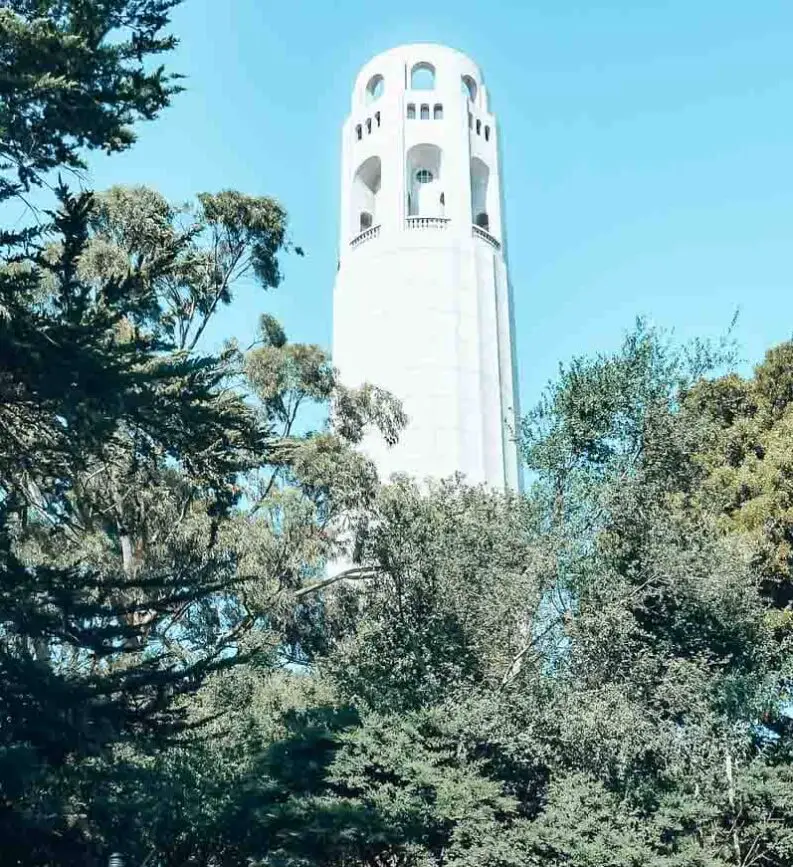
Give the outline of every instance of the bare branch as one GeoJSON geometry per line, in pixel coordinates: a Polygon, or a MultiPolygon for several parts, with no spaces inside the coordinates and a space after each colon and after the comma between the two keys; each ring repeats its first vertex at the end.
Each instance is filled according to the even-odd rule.
{"type": "Polygon", "coordinates": [[[371,567],[355,567],[342,572],[300,589],[294,594],[295,598],[299,599],[344,580],[363,580],[376,577],[382,573],[381,571],[371,567]]]}

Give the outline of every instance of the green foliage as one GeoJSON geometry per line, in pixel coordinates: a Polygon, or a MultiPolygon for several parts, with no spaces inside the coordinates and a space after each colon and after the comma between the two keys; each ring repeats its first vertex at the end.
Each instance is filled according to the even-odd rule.
{"type": "Polygon", "coordinates": [[[352,623],[341,622],[339,628],[354,630],[355,640],[342,641],[329,663],[346,695],[361,697],[377,709],[411,709],[433,704],[454,693],[489,685],[497,688],[510,675],[515,658],[524,658],[535,637],[525,631],[539,605],[548,564],[542,541],[532,531],[532,517],[518,499],[466,487],[456,480],[433,485],[428,496],[407,479],[384,490],[368,514],[369,521],[359,535],[357,560],[374,574],[360,591],[359,608],[352,623]]]}
{"type": "MultiPolygon", "coordinates": [[[[152,191],[114,189],[97,199],[62,192],[62,210],[54,216],[62,238],[30,263],[28,274],[38,280],[37,292],[16,301],[15,315],[1,326],[19,366],[5,371],[9,397],[0,416],[6,445],[3,455],[4,523],[1,666],[9,689],[2,698],[11,778],[19,793],[7,828],[18,834],[22,808],[46,851],[60,841],[70,808],[60,799],[61,813],[49,829],[34,788],[70,790],[68,764],[95,756],[93,774],[99,774],[115,744],[131,742],[136,750],[157,749],[191,727],[189,697],[210,673],[243,664],[268,665],[285,656],[302,661],[313,652],[317,607],[309,597],[297,604],[295,592],[314,578],[340,545],[330,528],[343,506],[369,501],[376,478],[367,461],[351,453],[347,440],[331,428],[318,436],[297,436],[292,428],[306,402],[331,402],[339,385],[324,351],[292,345],[269,319],[263,323],[263,337],[277,332],[279,345],[253,348],[247,356],[232,346],[217,358],[192,349],[219,304],[228,303],[259,242],[256,233],[241,232],[237,249],[215,237],[211,222],[200,215],[186,230],[177,225],[178,212],[152,191]],[[25,781],[15,758],[30,749],[41,763],[43,777],[25,781]],[[67,379],[58,392],[49,385],[49,365],[67,379]],[[73,351],[72,364],[57,366],[60,345],[73,351]],[[29,357],[33,335],[41,349],[37,365],[29,357]]],[[[389,399],[376,409],[352,399],[358,424],[399,425],[402,411],[389,399]]],[[[88,859],[110,827],[103,822],[81,838],[88,859]]]]}
{"type": "Polygon", "coordinates": [[[710,369],[725,362],[725,351],[698,345],[681,351],[641,324],[615,355],[576,361],[525,423],[522,442],[536,482],[524,501],[446,483],[422,493],[405,480],[381,491],[357,537],[358,581],[335,585],[326,600],[332,639],[317,674],[332,683],[337,700],[359,709],[361,724],[349,730],[323,778],[328,786],[345,785],[333,804],[353,793],[383,792],[368,820],[379,854],[353,848],[334,853],[333,844],[360,836],[358,820],[348,817],[299,856],[301,863],[357,862],[630,865],[787,863],[790,842],[788,694],[790,652],[781,652],[749,547],[696,504],[708,477],[699,454],[713,423],[687,403],[710,369]],[[458,784],[474,799],[457,815],[439,793],[454,793],[458,784]],[[380,837],[382,816],[398,840],[380,837]],[[346,752],[372,741],[372,753],[346,752]]]}
{"type": "MultiPolygon", "coordinates": [[[[751,544],[704,508],[713,470],[702,450],[724,430],[704,401],[710,387],[727,409],[755,404],[701,374],[724,358],[720,350],[680,351],[642,327],[612,356],[577,361],[525,423],[522,441],[536,478],[526,497],[497,494],[449,480],[421,489],[405,478],[381,489],[335,428],[302,439],[294,435],[291,419],[306,401],[336,399],[335,375],[321,350],[292,348],[279,325],[267,317],[244,365],[260,424],[267,418],[274,432],[272,471],[257,468],[244,488],[245,504],[219,523],[208,573],[217,576],[232,561],[246,612],[253,613],[261,652],[226,673],[210,675],[199,690],[180,703],[186,725],[201,724],[176,746],[114,745],[113,772],[100,760],[85,759],[57,778],[66,803],[83,811],[85,834],[142,862],[242,865],[563,865],[633,867],[786,865],[793,841],[789,642],[773,623],[751,544]],[[354,566],[339,577],[323,578],[323,559],[337,554],[350,533],[354,566]],[[278,660],[299,664],[275,673],[278,660]],[[604,392],[596,410],[591,393],[604,392]]],[[[203,649],[210,643],[212,606],[187,624],[176,645],[203,649]]],[[[207,530],[200,526],[173,555],[171,569],[197,555],[207,530]]],[[[150,510],[166,499],[153,492],[150,510]]]]}
{"type": "Polygon", "coordinates": [[[791,366],[793,362],[793,344],[788,342],[770,350],[751,379],[745,380],[733,375],[714,381],[700,383],[687,395],[686,406],[692,414],[709,422],[708,435],[699,447],[697,457],[706,475],[698,497],[699,507],[717,516],[726,532],[739,535],[751,549],[762,580],[763,594],[775,607],[774,621],[784,630],[793,596],[791,565],[793,561],[793,457],[790,446],[793,429],[793,391],[791,387],[791,366]]]}
{"type": "MultiPolygon", "coordinates": [[[[37,229],[4,232],[0,238],[0,399],[0,831],[5,859],[14,864],[99,863],[123,843],[127,809],[163,815],[163,803],[197,781],[189,740],[214,714],[198,712],[197,693],[209,676],[247,664],[254,671],[316,653],[319,612],[311,585],[327,559],[344,546],[328,528],[338,519],[339,503],[367,502],[377,479],[335,427],[314,438],[295,435],[298,409],[307,402],[332,403],[340,386],[324,352],[292,345],[271,319],[262,328],[279,354],[266,364],[269,386],[257,358],[231,345],[217,356],[200,352],[200,338],[219,307],[231,303],[245,277],[263,290],[280,283],[278,255],[289,248],[285,212],[275,200],[228,191],[200,195],[195,206],[174,207],[154,190],[116,187],[103,194],[74,193],[59,181],[56,206],[37,229]],[[333,464],[346,469],[340,482],[333,473],[333,464]]],[[[51,170],[79,169],[84,148],[124,149],[133,141],[132,121],[155,116],[176,91],[175,77],[151,66],[151,59],[175,44],[164,32],[173,2],[118,0],[100,3],[66,2],[7,2],[0,7],[3,77],[0,93],[0,201],[45,184],[51,170]]],[[[357,425],[400,426],[402,415],[396,403],[385,397],[377,407],[344,391],[357,425]]],[[[178,852],[187,816],[202,816],[186,808],[169,819],[170,849],[178,852]]]]}
{"type": "Polygon", "coordinates": [[[151,65],[151,60],[173,48],[177,40],[164,32],[176,0],[114,0],[93,4],[78,0],[6,0],[0,8],[0,43],[3,47],[0,103],[0,201],[28,190],[41,182],[43,174],[54,169],[77,169],[84,166],[80,151],[88,147],[113,152],[128,148],[134,141],[133,122],[157,116],[178,90],[177,77],[151,65]]]}

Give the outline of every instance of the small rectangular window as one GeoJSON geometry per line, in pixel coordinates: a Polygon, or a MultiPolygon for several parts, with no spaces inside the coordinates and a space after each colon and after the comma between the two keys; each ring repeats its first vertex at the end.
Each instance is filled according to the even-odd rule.
{"type": "Polygon", "coordinates": [[[430,117],[430,109],[428,104],[422,104],[420,110],[420,118],[423,120],[428,120],[430,117]]]}
{"type": "Polygon", "coordinates": [[[436,120],[441,120],[443,117],[443,106],[439,104],[435,104],[433,111],[433,118],[436,120]]]}
{"type": "Polygon", "coordinates": [[[471,113],[469,111],[468,116],[468,124],[469,128],[473,128],[473,117],[471,113]]]}
{"type": "Polygon", "coordinates": [[[362,127],[360,124],[356,126],[356,131],[357,139],[360,140],[362,139],[362,127]]]}
{"type": "Polygon", "coordinates": [[[407,104],[407,119],[416,119],[416,111],[415,104],[407,104]]]}

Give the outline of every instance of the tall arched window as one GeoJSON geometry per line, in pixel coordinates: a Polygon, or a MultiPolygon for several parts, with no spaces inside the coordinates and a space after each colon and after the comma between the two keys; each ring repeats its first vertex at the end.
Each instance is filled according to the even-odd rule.
{"type": "Polygon", "coordinates": [[[412,146],[407,153],[406,172],[409,216],[438,217],[443,215],[443,206],[440,201],[442,168],[442,152],[436,145],[424,143],[412,146]]]}
{"type": "Polygon", "coordinates": [[[366,128],[367,134],[371,134],[372,128],[372,122],[371,118],[367,118],[365,124],[366,122],[366,128]]]}
{"type": "Polygon", "coordinates": [[[474,80],[471,76],[465,75],[461,78],[462,91],[471,102],[475,102],[477,93],[477,87],[474,80]]]}
{"type": "Polygon", "coordinates": [[[430,109],[428,104],[422,104],[420,108],[420,119],[424,120],[428,120],[430,117],[430,109]]]}
{"type": "Polygon", "coordinates": [[[439,120],[443,119],[443,106],[440,104],[435,104],[433,111],[433,117],[435,120],[439,120]]]}
{"type": "Polygon", "coordinates": [[[409,103],[407,106],[407,119],[416,119],[416,109],[415,104],[409,103]]]}
{"type": "Polygon", "coordinates": [[[362,140],[362,127],[359,123],[356,127],[356,135],[358,140],[362,140]]]}
{"type": "Polygon", "coordinates": [[[476,122],[476,131],[477,135],[481,135],[481,129],[482,123],[481,125],[481,120],[477,119],[476,122]]]}
{"type": "Polygon", "coordinates": [[[471,190],[471,206],[472,222],[480,228],[490,232],[488,211],[493,192],[489,183],[489,169],[485,162],[475,156],[471,161],[470,168],[471,190]]]}
{"type": "Polygon", "coordinates": [[[433,90],[435,87],[435,69],[430,63],[422,62],[413,66],[411,73],[411,89],[416,90],[433,90]]]}
{"type": "Polygon", "coordinates": [[[372,102],[380,98],[384,91],[384,80],[382,75],[377,74],[370,79],[366,87],[366,99],[367,103],[372,102]]]}
{"type": "Polygon", "coordinates": [[[484,134],[486,142],[487,141],[489,141],[490,135],[490,129],[489,125],[486,125],[484,129],[484,134]]]}
{"type": "Polygon", "coordinates": [[[356,234],[369,228],[376,224],[378,216],[378,203],[382,174],[381,161],[378,156],[371,156],[358,167],[353,180],[350,204],[351,208],[349,220],[350,232],[356,234]]]}

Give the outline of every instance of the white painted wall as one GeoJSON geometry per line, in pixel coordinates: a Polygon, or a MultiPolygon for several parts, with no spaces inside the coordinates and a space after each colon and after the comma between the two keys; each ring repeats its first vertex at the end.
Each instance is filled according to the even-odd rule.
{"type": "Polygon", "coordinates": [[[496,121],[488,109],[487,91],[477,66],[461,53],[439,45],[407,45],[381,54],[364,66],[355,82],[351,113],[343,127],[339,269],[334,292],[333,358],[347,386],[370,382],[389,390],[402,400],[411,422],[395,448],[388,448],[379,437],[369,437],[362,447],[373,457],[383,478],[402,471],[421,479],[463,472],[470,483],[484,482],[499,489],[520,487],[517,456],[511,433],[517,408],[507,270],[502,246],[501,197],[496,121]],[[427,62],[435,68],[435,89],[412,91],[409,86],[412,67],[427,62]],[[380,157],[380,184],[375,197],[362,188],[360,168],[374,157],[380,157]],[[351,245],[360,232],[360,208],[373,208],[375,231],[351,245]],[[474,231],[472,207],[487,207],[490,238],[474,231]],[[382,95],[373,101],[366,86],[377,75],[383,76],[382,95]],[[476,99],[472,102],[462,86],[463,75],[476,83],[476,99]],[[476,163],[475,180],[486,174],[487,182],[472,185],[472,160],[475,156],[487,169],[476,163]],[[416,173],[421,168],[431,171],[432,181],[418,184],[416,173]],[[421,105],[428,106],[430,119],[421,119],[421,105]],[[435,106],[442,106],[442,119],[434,119],[435,106]],[[415,106],[415,119],[408,119],[408,105],[415,106]]]}

